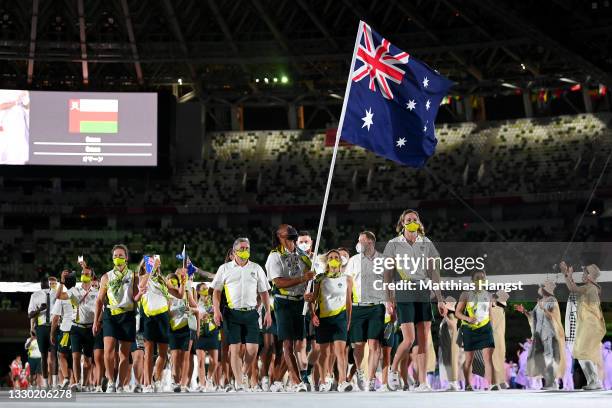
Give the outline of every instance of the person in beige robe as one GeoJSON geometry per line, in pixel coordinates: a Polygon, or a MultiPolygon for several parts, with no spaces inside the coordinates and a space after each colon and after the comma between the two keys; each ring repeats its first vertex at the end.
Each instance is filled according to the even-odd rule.
{"type": "Polygon", "coordinates": [[[458,383],[459,377],[459,359],[460,349],[457,343],[458,331],[458,321],[454,314],[457,301],[449,295],[445,300],[447,311],[447,315],[443,317],[440,325],[439,338],[438,358],[439,362],[440,379],[442,383],[448,382],[448,390],[453,391],[458,391],[460,387],[458,383]]]}
{"type": "Polygon", "coordinates": [[[493,390],[505,389],[509,386],[506,381],[506,372],[505,363],[506,345],[505,336],[506,324],[505,309],[509,296],[507,292],[501,290],[493,295],[493,306],[491,309],[491,324],[492,324],[495,347],[492,355],[493,367],[493,383],[490,388],[493,390]]]}
{"type": "Polygon", "coordinates": [[[564,274],[568,289],[578,295],[577,312],[577,328],[576,337],[573,349],[573,355],[579,362],[587,381],[587,385],[582,388],[586,390],[598,390],[602,389],[599,372],[602,367],[601,344],[606,332],[606,327],[600,303],[600,296],[601,288],[597,283],[600,273],[599,268],[593,264],[586,266],[582,276],[583,285],[577,286],[573,279],[573,268],[561,262],[560,269],[564,274]]]}
{"type": "Polygon", "coordinates": [[[557,390],[559,386],[559,379],[563,378],[566,366],[565,351],[565,340],[558,301],[554,296],[554,292],[556,285],[553,281],[548,280],[539,288],[538,293],[541,297],[532,311],[526,311],[522,305],[516,305],[514,309],[524,314],[528,319],[532,332],[532,346],[529,351],[527,359],[527,376],[537,378],[543,377],[545,382],[543,390],[557,390]]]}

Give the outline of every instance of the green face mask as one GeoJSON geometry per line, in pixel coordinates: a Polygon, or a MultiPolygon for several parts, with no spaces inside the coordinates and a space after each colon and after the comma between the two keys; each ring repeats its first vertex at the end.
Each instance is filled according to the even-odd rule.
{"type": "Polygon", "coordinates": [[[126,260],[123,258],[113,258],[113,262],[115,266],[122,266],[126,264],[126,260]]]}
{"type": "Polygon", "coordinates": [[[328,265],[332,268],[337,268],[341,266],[341,261],[336,259],[332,259],[328,261],[328,265]]]}
{"type": "Polygon", "coordinates": [[[417,232],[421,225],[415,222],[411,222],[409,223],[404,225],[404,227],[407,231],[412,232],[417,232]]]}
{"type": "Polygon", "coordinates": [[[245,260],[249,259],[250,255],[250,251],[248,250],[238,250],[240,251],[236,251],[236,255],[240,258],[244,260],[245,260]]]}
{"type": "Polygon", "coordinates": [[[88,283],[92,281],[92,279],[90,275],[81,275],[80,279],[82,283],[88,283]]]}

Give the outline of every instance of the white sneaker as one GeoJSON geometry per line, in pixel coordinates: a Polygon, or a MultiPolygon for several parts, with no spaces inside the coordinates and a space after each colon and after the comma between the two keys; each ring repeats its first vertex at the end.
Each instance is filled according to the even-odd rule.
{"type": "Polygon", "coordinates": [[[352,384],[349,382],[346,381],[338,385],[338,392],[349,392],[353,390],[353,384],[352,384]]]}
{"type": "Polygon", "coordinates": [[[234,392],[243,392],[245,391],[244,384],[240,384],[242,385],[235,385],[234,388],[234,392]]]}
{"type": "Polygon", "coordinates": [[[231,383],[227,383],[229,384],[226,384],[225,389],[224,387],[225,392],[233,392],[235,391],[234,387],[231,383]]]}
{"type": "Polygon", "coordinates": [[[97,393],[101,393],[103,392],[102,387],[103,386],[99,385],[97,386],[96,386],[94,391],[93,392],[97,393]]]}
{"type": "Polygon", "coordinates": [[[183,385],[181,385],[180,390],[181,388],[181,392],[188,393],[190,392],[189,388],[187,386],[183,385]]]}
{"type": "Polygon", "coordinates": [[[211,379],[206,379],[206,383],[203,391],[206,392],[212,392],[216,390],[216,388],[213,383],[211,379]]]}
{"type": "Polygon", "coordinates": [[[154,381],[153,385],[154,393],[163,392],[163,390],[162,386],[161,381],[157,380],[158,381],[154,381]]]}
{"type": "Polygon", "coordinates": [[[117,392],[117,390],[116,386],[114,382],[109,381],[108,385],[106,389],[106,393],[113,393],[117,392]]]}
{"type": "Polygon", "coordinates": [[[306,392],[309,390],[304,382],[300,382],[302,383],[296,385],[294,389],[294,392],[306,392]]]}
{"type": "Polygon", "coordinates": [[[284,388],[282,382],[278,381],[275,381],[270,387],[270,392],[283,392],[284,390],[284,388]]]}
{"type": "Polygon", "coordinates": [[[263,392],[263,390],[260,384],[256,384],[255,386],[250,388],[250,391],[253,392],[263,392]]]}
{"type": "Polygon", "coordinates": [[[362,369],[357,369],[356,372],[357,387],[358,387],[360,391],[365,391],[365,378],[364,373],[362,369]]]}
{"type": "Polygon", "coordinates": [[[116,393],[123,393],[129,391],[127,390],[123,390],[125,389],[121,386],[120,386],[116,388],[116,393]]]}
{"type": "Polygon", "coordinates": [[[368,387],[367,391],[370,392],[375,392],[376,390],[376,380],[374,379],[370,379],[368,383],[368,387]]]}
{"type": "Polygon", "coordinates": [[[400,387],[399,374],[398,372],[393,371],[389,368],[387,388],[391,391],[395,391],[400,387]]]}
{"type": "Polygon", "coordinates": [[[69,386],[68,388],[72,390],[74,392],[82,392],[83,389],[80,383],[79,384],[75,383],[70,385],[69,386]]]}
{"type": "Polygon", "coordinates": [[[261,380],[261,387],[262,391],[266,392],[270,392],[270,381],[268,376],[263,376],[261,380]]]}
{"type": "Polygon", "coordinates": [[[450,382],[449,381],[449,386],[448,391],[458,391],[459,389],[459,385],[454,381],[450,382]]]}
{"type": "Polygon", "coordinates": [[[375,391],[378,392],[389,392],[391,391],[388,386],[387,384],[383,384],[380,388],[375,391]]]}
{"type": "Polygon", "coordinates": [[[423,392],[432,391],[432,388],[426,383],[422,383],[424,384],[420,384],[417,388],[416,386],[415,391],[419,392],[423,392]]]}
{"type": "Polygon", "coordinates": [[[59,385],[59,389],[64,390],[68,389],[69,383],[69,379],[64,379],[60,386],[59,385]]]}
{"type": "Polygon", "coordinates": [[[153,393],[154,391],[154,389],[152,385],[146,385],[148,386],[144,386],[142,390],[143,393],[153,393]]]}
{"type": "Polygon", "coordinates": [[[596,381],[591,383],[590,383],[583,387],[581,388],[584,390],[590,391],[593,390],[601,390],[603,389],[602,385],[600,381],[596,381]]]}

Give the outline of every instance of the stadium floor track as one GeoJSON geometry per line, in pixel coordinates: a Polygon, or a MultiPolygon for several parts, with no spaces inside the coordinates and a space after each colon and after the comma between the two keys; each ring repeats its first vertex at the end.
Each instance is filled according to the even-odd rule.
{"type": "MultiPolygon", "coordinates": [[[[533,391],[508,390],[496,392],[397,392],[375,393],[354,392],[348,393],[196,393],[183,394],[163,393],[139,394],[120,394],[78,393],[75,401],[65,402],[66,406],[72,408],[89,408],[115,406],[120,407],[166,408],[171,407],[189,408],[205,406],[231,408],[242,408],[246,406],[250,408],[294,408],[309,406],[325,407],[329,406],[359,408],[403,408],[410,406],[422,408],[435,407],[503,408],[534,407],[574,408],[579,407],[598,408],[609,407],[612,400],[612,391],[585,392],[581,391],[533,391]]],[[[59,401],[53,402],[27,402],[27,407],[50,406],[61,406],[59,401]]],[[[4,407],[23,407],[23,401],[2,403],[4,407]]]]}

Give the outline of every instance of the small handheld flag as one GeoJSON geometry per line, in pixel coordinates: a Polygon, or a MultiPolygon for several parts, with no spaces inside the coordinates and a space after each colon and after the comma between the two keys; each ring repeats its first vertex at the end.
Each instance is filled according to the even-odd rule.
{"type": "Polygon", "coordinates": [[[188,256],[187,261],[187,273],[189,277],[193,276],[197,270],[197,267],[193,265],[193,264],[189,258],[188,256]]]}
{"type": "Polygon", "coordinates": [[[155,258],[150,256],[145,255],[144,257],[144,261],[145,269],[148,274],[151,274],[153,271],[155,264],[155,258]]]}

